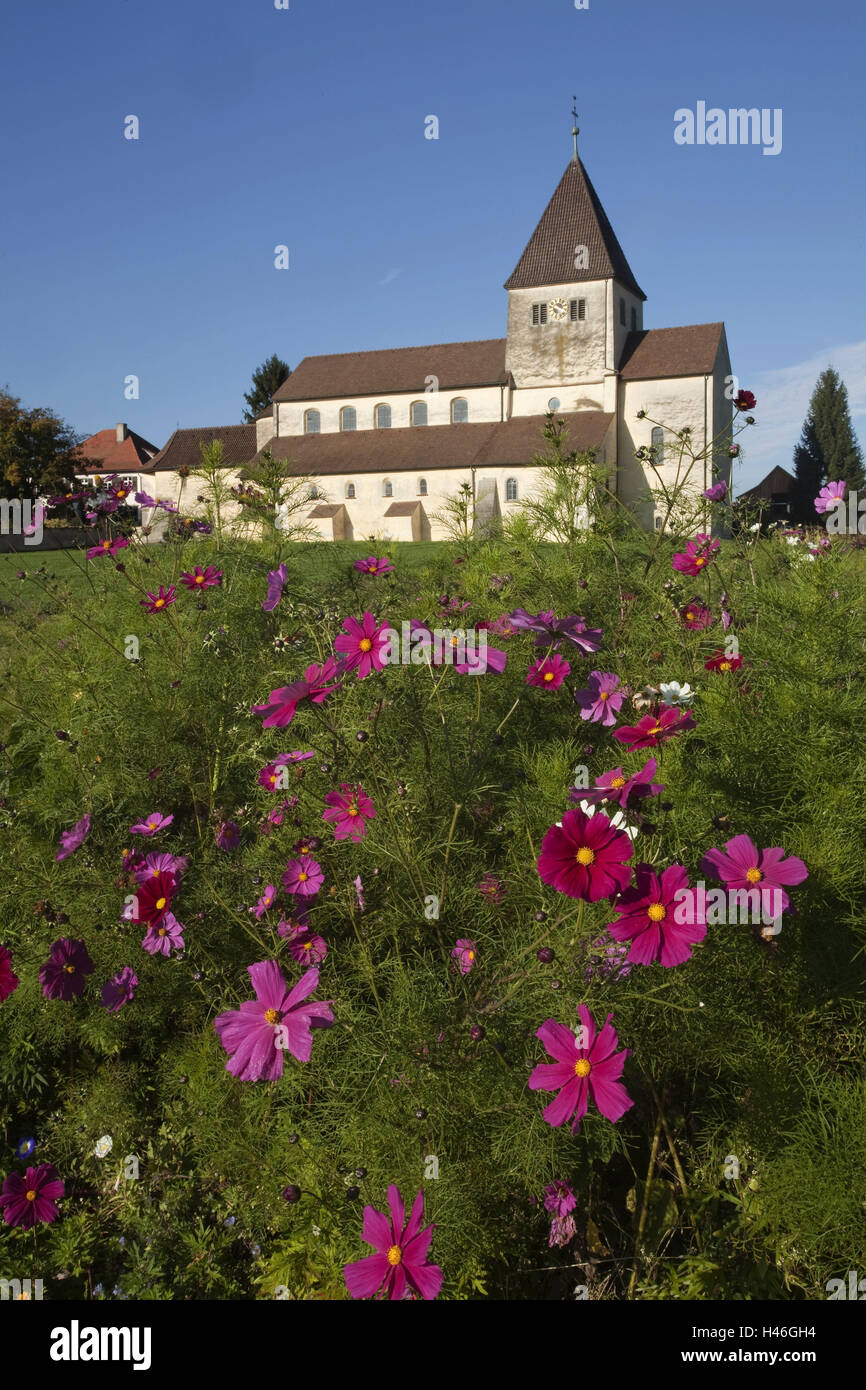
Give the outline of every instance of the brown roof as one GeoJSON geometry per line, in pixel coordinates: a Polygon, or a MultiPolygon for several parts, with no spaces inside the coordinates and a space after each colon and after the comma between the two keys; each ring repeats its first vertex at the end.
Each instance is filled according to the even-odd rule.
{"type": "Polygon", "coordinates": [[[88,438],[79,446],[78,455],[82,464],[82,472],[133,472],[150,471],[150,461],[158,452],[158,448],[132,430],[128,430],[124,439],[118,443],[116,436],[116,427],[98,431],[88,438]]]}
{"type": "Polygon", "coordinates": [[[796,484],[794,476],[781,466],[775,466],[768,475],[752,488],[740,492],[739,496],[771,499],[775,495],[781,494],[786,495],[792,492],[796,484]]]}
{"type": "Polygon", "coordinates": [[[315,507],[309,514],[309,518],[331,518],[344,508],[341,502],[340,504],[321,504],[315,507]]]}
{"type": "Polygon", "coordinates": [[[387,517],[407,517],[412,515],[421,504],[419,500],[414,501],[394,502],[388,508],[384,514],[387,517]]]}
{"type": "Polygon", "coordinates": [[[424,395],[428,377],[437,377],[440,390],[499,384],[507,380],[505,369],[505,338],[424,346],[306,357],[274,394],[274,401],[283,402],[370,395],[389,395],[404,392],[424,395]]]}
{"type": "Polygon", "coordinates": [[[724,330],[724,323],[714,323],[632,332],[627,335],[620,364],[620,376],[623,381],[705,375],[713,372],[724,330]]]}
{"type": "Polygon", "coordinates": [[[588,175],[579,159],[570,162],[505,288],[513,289],[614,278],[642,299],[646,298],[636,281],[588,175]],[[588,264],[585,269],[575,269],[575,250],[576,246],[587,246],[588,264]]]}
{"type": "Polygon", "coordinates": [[[229,466],[243,465],[251,461],[256,452],[256,427],[254,423],[229,426],[181,429],[175,430],[167,443],[150,464],[148,471],[175,471],[181,466],[197,469],[201,464],[201,445],[208,446],[217,440],[222,441],[225,463],[229,466]]]}
{"type": "MultiPolygon", "coordinates": [[[[500,466],[530,464],[535,455],[548,452],[543,432],[547,417],[541,415],[491,423],[471,423],[298,435],[274,437],[265,447],[276,458],[293,463],[292,474],[318,476],[356,473],[414,471],[420,473],[446,468],[468,468],[474,465],[500,466]]],[[[569,433],[567,446],[577,450],[595,448],[603,441],[614,415],[594,410],[563,414],[569,433]]]]}

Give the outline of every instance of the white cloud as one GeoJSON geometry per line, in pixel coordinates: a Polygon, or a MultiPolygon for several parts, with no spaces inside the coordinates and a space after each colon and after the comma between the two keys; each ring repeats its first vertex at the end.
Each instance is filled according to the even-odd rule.
{"type": "Polygon", "coordinates": [[[756,425],[738,436],[745,456],[743,466],[736,470],[734,477],[735,491],[739,492],[756,484],[777,464],[792,472],[794,448],[799,437],[818,376],[827,366],[833,366],[847,386],[852,423],[862,443],[866,434],[866,340],[831,348],[802,363],[765,372],[739,384],[754,392],[757,399],[755,414],[756,425]]]}
{"type": "Polygon", "coordinates": [[[396,269],[392,269],[377,283],[381,286],[384,286],[394,281],[402,272],[401,267],[396,269]]]}

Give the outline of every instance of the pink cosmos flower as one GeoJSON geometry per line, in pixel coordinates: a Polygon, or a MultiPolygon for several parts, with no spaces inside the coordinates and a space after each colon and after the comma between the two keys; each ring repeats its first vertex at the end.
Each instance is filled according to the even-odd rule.
{"type": "Polygon", "coordinates": [[[12,970],[12,959],[11,952],[4,946],[0,945],[0,1002],[5,1002],[19,985],[19,980],[12,970]]]}
{"type": "Polygon", "coordinates": [[[621,708],[627,689],[617,690],[619,678],[616,674],[593,671],[589,675],[587,688],[577,691],[574,697],[576,702],[581,708],[581,719],[602,723],[603,727],[610,727],[616,723],[616,716],[621,708]]]}
{"type": "Polygon", "coordinates": [[[549,1247],[565,1247],[576,1234],[576,1224],[571,1214],[576,1205],[576,1199],[568,1183],[560,1180],[545,1188],[545,1207],[548,1212],[554,1213],[549,1238],[549,1247]]]}
{"type": "Polygon", "coordinates": [[[237,848],[241,839],[241,831],[236,822],[230,820],[221,822],[216,826],[215,837],[217,847],[224,852],[230,852],[237,848]]]}
{"type": "Polygon", "coordinates": [[[327,683],[342,675],[343,668],[332,658],[328,658],[322,665],[312,664],[306,668],[303,678],[286,687],[270,691],[269,702],[253,707],[252,713],[263,713],[265,717],[261,727],[285,727],[291,722],[301,701],[308,698],[314,703],[322,704],[329,694],[340,687],[339,678],[332,686],[327,683]]]}
{"type": "Polygon", "coordinates": [[[581,1003],[578,1009],[581,1025],[579,1038],[564,1026],[549,1018],[535,1033],[555,1062],[538,1064],[531,1074],[528,1083],[530,1090],[559,1091],[558,1096],[543,1110],[543,1118],[553,1127],[560,1126],[572,1117],[571,1134],[576,1133],[587,1110],[590,1096],[602,1114],[614,1124],[633,1104],[620,1080],[629,1049],[616,1053],[618,1036],[610,1021],[613,1015],[608,1014],[604,1027],[597,1034],[594,1021],[587,1007],[581,1003]]]}
{"type": "Polygon", "coordinates": [[[478,891],[491,903],[498,906],[508,897],[507,891],[497,876],[491,872],[487,872],[476,886],[478,891]]]}
{"type": "Polygon", "coordinates": [[[147,493],[143,491],[139,491],[134,494],[134,499],[137,504],[144,508],[153,508],[157,505],[156,500],[147,493]]]}
{"type": "Polygon", "coordinates": [[[386,557],[378,558],[370,556],[365,559],[355,561],[353,567],[355,570],[373,575],[378,575],[393,572],[394,567],[386,557]]]}
{"type": "Polygon", "coordinates": [[[360,911],[365,910],[365,901],[361,876],[359,875],[354,879],[354,884],[356,895],[356,900],[360,911]]]}
{"type": "Polygon", "coordinates": [[[464,975],[470,972],[476,963],[476,943],[468,939],[457,939],[455,946],[451,952],[451,956],[455,961],[460,973],[464,975]]]}
{"type": "Polygon", "coordinates": [[[681,865],[671,865],[659,875],[648,864],[638,864],[635,869],[635,885],[625,890],[613,905],[620,919],[606,928],[613,940],[633,942],[626,962],[649,964],[659,959],[663,967],[670,968],[683,963],[691,957],[691,946],[706,936],[706,917],[701,913],[696,890],[689,887],[687,870],[681,865]],[[688,893],[691,900],[691,910],[677,914],[678,904],[686,902],[684,892],[688,893]],[[691,920],[682,924],[677,921],[677,915],[684,915],[691,920]]]}
{"type": "Polygon", "coordinates": [[[535,642],[536,647],[547,647],[552,641],[557,648],[562,639],[569,641],[586,656],[599,650],[603,635],[602,630],[590,629],[584,618],[574,615],[560,619],[556,618],[552,610],[543,611],[535,616],[518,607],[508,617],[513,629],[531,631],[537,634],[535,642]]]}
{"type": "Polygon", "coordinates": [[[273,793],[277,793],[286,789],[288,772],[283,771],[282,765],[271,763],[262,768],[258,775],[258,783],[267,790],[273,793]]]}
{"type": "Polygon", "coordinates": [[[181,572],[180,579],[187,589],[205,588],[222,585],[223,572],[208,564],[203,571],[200,566],[195,566],[192,572],[181,572]]]}
{"type": "Polygon", "coordinates": [[[363,679],[374,670],[381,671],[386,663],[382,653],[390,649],[390,638],[384,634],[390,631],[387,624],[378,625],[372,613],[365,611],[360,622],[350,615],[343,620],[343,630],[336,638],[334,644],[335,650],[342,655],[343,666],[346,671],[356,670],[359,680],[363,679]]]}
{"type": "Polygon", "coordinates": [[[59,1214],[55,1203],[65,1195],[64,1184],[53,1165],[41,1164],[37,1167],[28,1167],[25,1174],[11,1173],[4,1180],[0,1201],[5,1222],[9,1226],[19,1226],[23,1229],[29,1229],[40,1223],[53,1223],[59,1214]]]}
{"type": "Polygon", "coordinates": [[[177,856],[164,852],[150,852],[140,863],[135,865],[133,870],[136,881],[140,883],[156,878],[161,874],[170,875],[176,882],[180,880],[188,867],[189,861],[186,856],[177,856]]]}
{"type": "Polygon", "coordinates": [[[636,725],[623,727],[614,731],[613,737],[633,750],[654,747],[672,737],[696,727],[695,718],[690,711],[683,712],[675,706],[662,706],[658,715],[645,715],[636,725]]]}
{"type": "Polygon", "coordinates": [[[847,490],[847,483],[843,480],[836,480],[820,488],[819,495],[814,501],[815,511],[820,514],[824,514],[834,509],[838,503],[845,498],[847,490]]]}
{"type": "Polygon", "coordinates": [[[320,889],[324,881],[324,873],[318,861],[308,857],[288,859],[282,881],[286,891],[300,897],[314,896],[320,889]]]}
{"type": "Polygon", "coordinates": [[[727,482],[723,480],[718,483],[713,485],[705,490],[702,495],[707,499],[711,501],[719,501],[723,500],[727,493],[727,482]]]}
{"type": "Polygon", "coordinates": [[[727,842],[724,851],[714,847],[705,854],[701,866],[702,873],[718,878],[732,889],[777,889],[781,891],[782,911],[790,906],[789,896],[784,892],[784,886],[798,885],[808,877],[808,871],[804,862],[796,856],[785,857],[785,850],[779,846],[758,850],[748,835],[739,835],[727,842]]]}
{"type": "Polygon", "coordinates": [[[61,847],[55,856],[55,861],[63,861],[78,849],[90,833],[91,819],[89,814],[85,814],[70,831],[62,832],[60,838],[61,847]]]}
{"type": "Polygon", "coordinates": [[[108,1011],[116,1013],[126,1004],[132,1001],[134,991],[138,984],[138,978],[131,967],[124,967],[119,973],[115,974],[111,981],[107,982],[102,986],[101,993],[102,1002],[108,1011]]]}
{"type": "Polygon", "coordinates": [[[272,907],[275,900],[277,890],[274,885],[267,885],[263,893],[259,898],[256,907],[252,910],[257,920],[260,920],[265,913],[272,907]]]}
{"type": "Polygon", "coordinates": [[[239,1010],[228,1011],[215,1018],[214,1024],[222,1045],[230,1057],[225,1069],[242,1081],[277,1080],[283,1074],[283,1053],[288,1050],[298,1061],[309,1062],[312,1050],[312,1029],[328,1027],[333,1023],[332,1001],[305,1002],[319,984],[319,970],[312,967],[290,991],[276,960],[268,960],[248,967],[256,998],[241,1005],[239,1010]]]}
{"type": "Polygon", "coordinates": [[[557,652],[552,655],[533,664],[530,668],[526,678],[526,683],[535,686],[539,686],[548,690],[557,690],[571,671],[570,664],[562,657],[557,652]]]}
{"type": "Polygon", "coordinates": [[[719,550],[719,542],[710,540],[709,536],[703,533],[698,533],[696,541],[688,541],[686,551],[677,553],[673,556],[672,565],[675,570],[691,576],[699,575],[711,561],[714,555],[719,550]]]}
{"type": "Polygon", "coordinates": [[[664,784],[654,784],[652,779],[657,769],[657,761],[651,757],[641,770],[628,776],[618,767],[601,775],[596,781],[593,788],[584,790],[575,787],[570,790],[570,799],[578,802],[585,801],[592,805],[605,800],[616,803],[623,809],[628,809],[636,802],[645,798],[659,795],[664,789],[664,784]]]}
{"type": "Polygon", "coordinates": [[[93,972],[94,966],[83,940],[61,938],[52,944],[47,962],[39,968],[39,979],[45,998],[67,1000],[82,995],[86,985],[86,977],[93,972]]]}
{"type": "Polygon", "coordinates": [[[268,584],[268,591],[266,599],[262,603],[263,610],[270,612],[276,608],[280,600],[283,589],[288,579],[288,570],[285,563],[281,563],[277,570],[268,572],[267,580],[268,584]]]}
{"type": "Polygon", "coordinates": [[[538,871],[542,881],[571,897],[595,902],[625,888],[631,878],[631,870],[625,863],[632,856],[632,844],[628,835],[612,826],[610,819],[601,810],[589,817],[580,808],[564,812],[561,825],[551,827],[545,835],[538,860],[538,871]]]}
{"type": "Polygon", "coordinates": [[[397,1185],[391,1184],[387,1191],[391,1220],[368,1204],[364,1210],[362,1236],[365,1242],[373,1247],[377,1253],[344,1266],[344,1276],[349,1293],[356,1299],[372,1298],[380,1289],[389,1300],[401,1300],[414,1293],[426,1302],[435,1299],[441,1288],[443,1277],[441,1268],[426,1261],[434,1227],[430,1225],[422,1231],[424,1193],[419,1189],[409,1220],[405,1223],[405,1208],[397,1185]]]}
{"type": "Polygon", "coordinates": [[[148,612],[153,613],[159,612],[176,602],[176,588],[172,585],[166,590],[161,584],[156,595],[148,591],[145,599],[140,601],[140,605],[145,607],[148,612]]]}
{"type": "Polygon", "coordinates": [[[341,790],[328,792],[324,798],[327,809],[323,812],[323,819],[333,824],[336,840],[343,840],[349,838],[355,842],[362,840],[368,831],[367,821],[375,818],[375,810],[372,801],[359,783],[354,790],[347,784],[341,783],[341,790]]]}
{"type": "Polygon", "coordinates": [[[710,624],[712,620],[711,610],[701,604],[699,600],[695,599],[680,610],[680,617],[684,626],[690,630],[697,631],[706,629],[710,624]]]}
{"type": "Polygon", "coordinates": [[[302,930],[291,936],[289,940],[289,952],[294,960],[305,965],[318,965],[327,957],[327,944],[321,936],[311,932],[302,930]]]}
{"type": "Polygon", "coordinates": [[[107,555],[114,558],[120,549],[128,547],[129,543],[127,539],[119,536],[112,539],[105,539],[101,542],[87,550],[86,555],[86,559],[95,558],[102,555],[107,555]]]}
{"type": "Polygon", "coordinates": [[[162,954],[168,958],[173,950],[184,951],[183,932],[185,928],[170,911],[166,911],[158,920],[148,925],[145,937],[140,944],[150,955],[162,954]]]}
{"type": "Polygon", "coordinates": [[[165,816],[158,812],[152,812],[145,820],[130,827],[130,833],[151,837],[169,826],[174,820],[173,814],[165,816]]]}

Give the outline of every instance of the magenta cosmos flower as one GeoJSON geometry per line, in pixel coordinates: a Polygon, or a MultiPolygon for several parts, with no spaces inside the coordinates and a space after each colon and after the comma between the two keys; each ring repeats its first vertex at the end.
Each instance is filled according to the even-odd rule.
{"type": "Polygon", "coordinates": [[[288,859],[282,881],[286,891],[300,897],[314,896],[320,889],[324,881],[324,873],[319,863],[310,856],[288,859]]]}
{"type": "Polygon", "coordinates": [[[579,1039],[565,1026],[549,1018],[535,1033],[555,1062],[538,1064],[529,1077],[528,1085],[531,1090],[559,1091],[559,1095],[543,1110],[543,1118],[553,1127],[559,1127],[573,1116],[571,1131],[576,1133],[587,1110],[590,1096],[601,1113],[614,1124],[633,1104],[620,1080],[629,1049],[616,1053],[618,1036],[610,1021],[613,1015],[609,1014],[603,1028],[597,1034],[594,1021],[587,1007],[582,1004],[578,1008],[582,1035],[579,1039]]]}
{"type": "Polygon", "coordinates": [[[145,599],[140,601],[140,605],[146,608],[148,612],[154,613],[159,612],[176,602],[176,589],[173,585],[166,589],[160,584],[157,594],[148,591],[145,599]]]}
{"type": "Polygon", "coordinates": [[[299,930],[289,936],[289,952],[293,959],[305,966],[318,965],[326,958],[328,949],[324,938],[308,930],[299,930]]]}
{"type": "Polygon", "coordinates": [[[252,910],[257,920],[260,920],[265,913],[272,907],[275,900],[277,890],[274,885],[267,885],[264,892],[259,898],[256,907],[252,910]]]}
{"type": "Polygon", "coordinates": [[[55,861],[63,861],[78,849],[90,833],[91,819],[89,814],[85,814],[70,831],[62,832],[60,838],[60,849],[55,856],[55,861]]]}
{"type": "Polygon", "coordinates": [[[336,840],[343,840],[349,838],[356,843],[365,837],[368,828],[367,821],[375,818],[375,810],[372,801],[359,783],[353,790],[348,784],[342,783],[340,791],[329,791],[325,796],[326,809],[323,813],[323,819],[333,824],[336,840]]]}
{"type": "Polygon", "coordinates": [[[189,860],[184,856],[177,856],[164,852],[151,852],[145,856],[142,862],[135,865],[133,872],[136,881],[140,883],[156,878],[162,873],[170,875],[178,882],[188,868],[189,860]]]}
{"type": "Polygon", "coordinates": [[[838,480],[829,483],[820,489],[819,495],[814,501],[815,512],[823,514],[834,509],[838,503],[844,499],[847,491],[847,483],[843,480],[838,480]]]}
{"type": "Polygon", "coordinates": [[[684,626],[690,630],[696,631],[705,630],[710,624],[712,620],[711,610],[701,604],[699,600],[695,599],[680,609],[680,617],[684,626]]]}
{"type": "Polygon", "coordinates": [[[710,562],[719,548],[719,542],[710,540],[709,536],[703,533],[698,533],[696,541],[688,541],[686,551],[673,554],[672,565],[674,569],[690,576],[695,576],[700,574],[710,562]]]}
{"type": "Polygon", "coordinates": [[[242,1004],[239,1010],[229,1011],[217,1017],[213,1024],[230,1059],[225,1069],[242,1081],[277,1080],[283,1073],[283,1052],[289,1050],[298,1061],[309,1062],[312,1050],[312,1028],[329,1027],[333,1022],[332,1001],[305,1002],[318,985],[319,973],[315,967],[306,972],[290,991],[276,961],[270,960],[247,967],[257,999],[242,1004]]]}
{"type": "Polygon", "coordinates": [[[163,917],[169,910],[176,887],[176,881],[173,874],[162,869],[138,881],[137,890],[132,899],[123,909],[120,919],[137,924],[158,925],[163,917]]]}
{"type": "Polygon", "coordinates": [[[618,921],[607,926],[610,937],[619,942],[628,941],[632,943],[627,962],[647,965],[657,960],[667,969],[683,963],[691,957],[691,946],[706,936],[706,921],[701,913],[696,890],[689,887],[687,869],[675,863],[658,875],[648,864],[638,864],[635,869],[635,885],[625,890],[614,903],[614,910],[620,915],[618,921]],[[678,905],[686,902],[686,892],[691,900],[690,908],[678,913],[678,905]],[[687,923],[680,923],[676,917],[686,915],[687,923]]]}
{"type": "Polygon", "coordinates": [[[576,692],[574,697],[576,702],[581,708],[581,719],[601,722],[604,727],[610,727],[616,723],[616,716],[620,710],[626,693],[626,689],[618,690],[619,678],[616,674],[592,671],[588,678],[588,687],[576,692]]]}
{"type": "Polygon", "coordinates": [[[121,1008],[132,1000],[135,989],[138,985],[138,979],[132,967],[125,967],[110,980],[103,985],[101,991],[102,1003],[109,1012],[118,1012],[121,1008]]]}
{"type": "Polygon", "coordinates": [[[95,558],[101,555],[107,555],[114,558],[121,549],[128,547],[129,541],[122,537],[116,537],[113,539],[106,539],[94,546],[88,549],[86,553],[86,559],[95,558]]]}
{"type": "Polygon", "coordinates": [[[270,691],[269,702],[253,707],[252,713],[263,713],[265,717],[261,727],[285,727],[291,722],[301,701],[308,698],[314,703],[323,703],[327,696],[340,686],[339,680],[329,686],[328,682],[341,675],[343,668],[332,658],[328,658],[322,665],[312,664],[306,668],[303,678],[296,681],[289,686],[270,691]]]}
{"type": "Polygon", "coordinates": [[[241,831],[236,822],[230,820],[219,823],[215,831],[215,839],[218,848],[225,852],[231,852],[239,845],[241,837],[241,831]]]}
{"type": "Polygon", "coordinates": [[[180,581],[189,589],[202,589],[221,585],[223,572],[208,564],[203,570],[200,566],[195,566],[192,572],[181,572],[180,581]]]}
{"type": "Polygon", "coordinates": [[[174,949],[179,952],[184,950],[183,926],[170,911],[166,911],[157,922],[149,924],[144,938],[141,943],[143,949],[152,955],[161,954],[168,957],[174,949]]]}
{"type": "Polygon", "coordinates": [[[387,557],[378,558],[370,556],[364,559],[355,561],[353,567],[357,571],[374,575],[378,575],[386,573],[393,572],[394,568],[390,561],[387,557]]]}
{"type": "Polygon", "coordinates": [[[158,812],[153,812],[148,815],[144,821],[135,824],[130,827],[130,833],[141,835],[149,837],[168,827],[172,823],[174,818],[172,814],[165,816],[158,812]]]}
{"type": "Polygon", "coordinates": [[[658,715],[646,715],[634,726],[626,726],[614,731],[613,737],[633,750],[654,747],[672,737],[696,727],[696,722],[693,715],[690,711],[683,712],[675,706],[663,706],[658,715]]]}
{"type": "Polygon", "coordinates": [[[723,480],[707,488],[702,494],[706,499],[714,502],[723,500],[727,493],[727,482],[723,480]]]}
{"type": "Polygon", "coordinates": [[[19,980],[12,970],[12,957],[10,951],[4,946],[0,945],[0,1002],[5,1001],[19,985],[19,980]]]}
{"type": "Polygon", "coordinates": [[[779,846],[758,850],[748,835],[740,835],[728,841],[723,852],[715,847],[708,851],[702,860],[701,869],[703,873],[717,878],[733,889],[779,889],[781,893],[782,910],[786,910],[791,903],[784,890],[784,886],[798,885],[808,877],[808,871],[804,862],[796,856],[785,857],[785,850],[779,846]]]}
{"type": "Polygon", "coordinates": [[[526,678],[526,683],[534,686],[538,686],[550,690],[557,690],[571,671],[570,664],[559,654],[555,653],[551,656],[543,659],[533,664],[530,668],[526,678]]]}
{"type": "Polygon", "coordinates": [[[347,616],[342,623],[343,631],[335,638],[334,649],[341,654],[343,666],[346,671],[356,670],[359,681],[369,675],[373,670],[381,671],[386,663],[382,653],[390,650],[390,638],[386,635],[390,630],[386,624],[378,625],[372,613],[365,611],[360,622],[352,616],[347,616]]]}
{"type": "Polygon", "coordinates": [[[87,951],[84,941],[62,938],[52,944],[48,961],[39,968],[39,980],[46,998],[66,1000],[82,995],[86,985],[86,977],[94,971],[94,965],[87,951]]]}
{"type": "Polygon", "coordinates": [[[0,1196],[0,1204],[3,1208],[4,1220],[7,1225],[29,1229],[40,1223],[53,1223],[59,1214],[55,1203],[65,1195],[64,1184],[53,1165],[41,1164],[36,1168],[28,1167],[25,1174],[11,1173],[5,1178],[0,1196]]]}
{"type": "Polygon", "coordinates": [[[268,586],[267,598],[262,602],[262,609],[269,612],[276,608],[281,598],[282,592],[288,578],[288,570],[286,564],[282,562],[277,570],[268,572],[267,580],[268,586]]]}
{"type": "Polygon", "coordinates": [[[568,896],[595,902],[625,888],[631,878],[631,870],[626,864],[632,853],[632,844],[629,836],[613,827],[608,817],[600,811],[589,817],[580,809],[565,811],[561,825],[552,826],[545,835],[538,860],[538,871],[542,881],[568,896]]]}
{"type": "Polygon", "coordinates": [[[457,939],[455,946],[451,952],[451,956],[455,961],[460,973],[464,975],[470,972],[476,963],[476,943],[468,939],[457,939]]]}
{"type": "Polygon", "coordinates": [[[534,616],[519,607],[509,615],[509,621],[513,630],[531,631],[537,634],[535,643],[536,647],[547,647],[552,641],[556,647],[564,638],[586,655],[596,652],[600,647],[603,634],[601,630],[589,629],[584,618],[574,615],[560,619],[556,618],[552,610],[545,610],[534,616]]]}
{"type": "Polygon", "coordinates": [[[603,774],[596,780],[593,788],[586,790],[571,788],[570,799],[574,801],[584,801],[592,805],[605,801],[615,802],[623,809],[628,809],[637,801],[660,794],[664,789],[664,784],[655,784],[652,779],[657,769],[656,759],[650,758],[641,770],[628,776],[619,767],[603,774]]]}
{"type": "Polygon", "coordinates": [[[743,658],[739,655],[729,656],[722,650],[717,650],[705,663],[705,669],[722,673],[741,668],[743,663],[743,658]]]}
{"type": "Polygon", "coordinates": [[[394,1183],[387,1188],[390,1219],[371,1206],[364,1208],[362,1237],[377,1253],[344,1266],[344,1276],[349,1293],[356,1299],[372,1298],[381,1288],[382,1295],[390,1300],[400,1300],[414,1294],[427,1301],[435,1299],[441,1288],[443,1278],[442,1269],[426,1260],[434,1228],[432,1224],[421,1231],[424,1198],[422,1190],[418,1191],[409,1220],[405,1223],[405,1210],[401,1194],[394,1183]]]}

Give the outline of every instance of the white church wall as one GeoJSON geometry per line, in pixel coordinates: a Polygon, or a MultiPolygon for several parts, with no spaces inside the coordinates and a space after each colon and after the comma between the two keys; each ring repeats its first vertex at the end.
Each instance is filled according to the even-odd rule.
{"type": "Polygon", "coordinates": [[[538,387],[550,394],[567,384],[602,379],[605,362],[605,348],[607,335],[605,281],[599,280],[509,291],[506,366],[512,372],[518,391],[538,387]],[[556,323],[550,320],[545,324],[532,325],[532,306],[536,303],[549,303],[556,298],[586,300],[586,318],[582,321],[556,323]]]}
{"type": "Polygon", "coordinates": [[[468,423],[500,421],[503,405],[503,392],[499,385],[456,389],[360,396],[347,396],[336,399],[310,399],[305,401],[279,403],[278,433],[281,437],[305,434],[305,413],[313,408],[320,412],[320,433],[339,432],[341,410],[345,407],[355,408],[358,431],[375,429],[375,407],[381,404],[391,406],[391,428],[423,428],[411,425],[410,406],[417,401],[427,404],[428,427],[451,423],[452,401],[464,398],[468,403],[468,423]]]}

